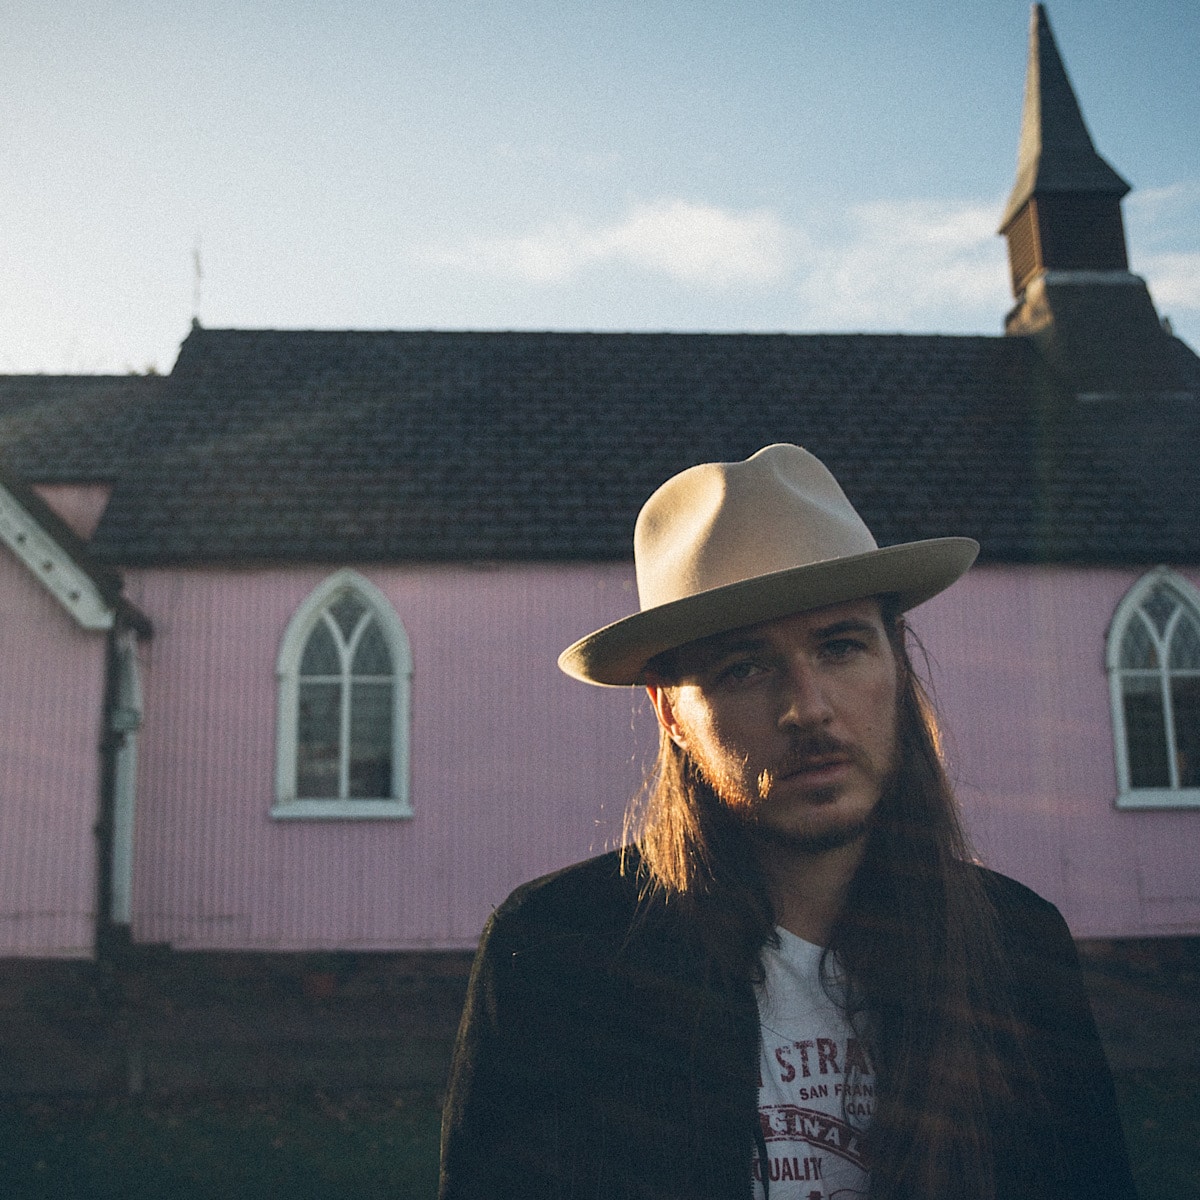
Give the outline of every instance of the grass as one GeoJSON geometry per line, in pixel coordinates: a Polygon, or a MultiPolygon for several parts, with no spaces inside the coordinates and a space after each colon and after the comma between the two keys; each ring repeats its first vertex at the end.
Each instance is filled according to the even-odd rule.
{"type": "MultiPolygon", "coordinates": [[[[432,1200],[436,1191],[439,1096],[421,1091],[401,1096],[361,1092],[350,1095],[260,1096],[235,1095],[191,1101],[112,1098],[98,1101],[9,1101],[0,1106],[0,1191],[7,1200],[327,1200],[375,1200],[432,1200]]],[[[1136,1181],[1145,1200],[1193,1200],[1200,1195],[1200,1089],[1194,1074],[1134,1072],[1116,1078],[1136,1181]]]]}
{"type": "Polygon", "coordinates": [[[436,1194],[439,1110],[436,1095],[416,1094],[399,1097],[361,1093],[336,1098],[319,1093],[307,1096],[231,1097],[190,1101],[132,1100],[9,1102],[0,1107],[0,1191],[7,1200],[272,1200],[341,1200],[345,1197],[424,1200],[436,1194]]]}

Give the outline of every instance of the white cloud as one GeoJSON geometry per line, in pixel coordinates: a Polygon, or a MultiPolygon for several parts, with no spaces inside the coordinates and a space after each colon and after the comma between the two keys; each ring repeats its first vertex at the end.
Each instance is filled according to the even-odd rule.
{"type": "Polygon", "coordinates": [[[1200,180],[1184,180],[1165,186],[1134,191],[1124,206],[1128,225],[1132,270],[1146,278],[1156,306],[1161,314],[1170,316],[1176,333],[1194,346],[1200,345],[1200,253],[1196,248],[1196,232],[1200,217],[1200,180]]]}
{"type": "Polygon", "coordinates": [[[775,294],[776,301],[794,312],[791,327],[811,329],[952,329],[996,327],[1008,302],[1004,248],[994,229],[1000,201],[879,201],[839,211],[807,210],[805,225],[789,224],[772,208],[737,211],[671,197],[635,205],[619,220],[595,225],[564,219],[522,236],[484,239],[426,250],[422,256],[438,265],[538,284],[568,283],[588,268],[606,265],[663,277],[706,292],[740,288],[775,294]]]}
{"type": "Polygon", "coordinates": [[[1200,181],[1184,180],[1169,185],[1134,190],[1124,202],[1127,219],[1136,230],[1135,239],[1157,239],[1184,231],[1194,231],[1196,218],[1200,210],[1200,181]]]}
{"type": "Polygon", "coordinates": [[[576,221],[560,221],[528,235],[509,238],[482,239],[453,248],[433,249],[431,257],[443,264],[522,278],[537,284],[563,281],[588,267],[608,262],[656,273],[696,286],[721,289],[741,284],[768,285],[785,277],[795,256],[797,237],[771,210],[734,211],[678,199],[665,199],[636,205],[621,221],[589,228],[576,221]]]}
{"type": "Polygon", "coordinates": [[[814,328],[849,328],[936,329],[983,323],[983,327],[996,324],[1006,302],[1003,242],[994,233],[999,204],[957,201],[881,201],[853,206],[811,242],[817,247],[799,282],[807,324],[814,328]]]}
{"type": "Polygon", "coordinates": [[[1200,252],[1178,252],[1142,256],[1140,272],[1146,278],[1157,306],[1162,311],[1166,305],[1174,308],[1200,310],[1200,252]]]}
{"type": "MultiPolygon", "coordinates": [[[[737,210],[672,197],[637,203],[616,219],[591,224],[566,218],[521,235],[481,239],[425,249],[419,256],[428,264],[535,285],[576,285],[583,294],[595,287],[595,269],[632,273],[689,289],[695,301],[680,298],[678,290],[647,291],[652,317],[625,311],[623,320],[671,326],[670,312],[682,302],[704,327],[848,331],[997,332],[1011,300],[1004,242],[995,232],[1003,197],[989,199],[874,201],[838,210],[809,206],[800,221],[787,222],[776,208],[737,210]],[[732,320],[727,296],[752,294],[761,313],[751,317],[740,304],[732,320]]],[[[1129,214],[1133,269],[1146,276],[1160,311],[1170,313],[1183,337],[1194,339],[1195,316],[1200,312],[1200,260],[1192,232],[1200,198],[1200,185],[1189,182],[1133,194],[1129,214]]]]}

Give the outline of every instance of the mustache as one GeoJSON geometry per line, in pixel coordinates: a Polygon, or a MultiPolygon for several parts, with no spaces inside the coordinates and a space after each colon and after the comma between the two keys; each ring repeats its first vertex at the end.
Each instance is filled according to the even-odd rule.
{"type": "Polygon", "coordinates": [[[805,769],[817,760],[835,757],[844,757],[857,764],[863,763],[867,754],[855,743],[839,739],[823,731],[812,731],[797,736],[782,759],[768,771],[776,777],[805,769]]]}
{"type": "Polygon", "coordinates": [[[823,731],[815,730],[797,735],[785,755],[773,765],[760,772],[757,782],[760,797],[766,798],[776,780],[806,770],[816,762],[828,758],[843,758],[860,767],[870,767],[869,757],[857,744],[841,740],[823,731]]]}

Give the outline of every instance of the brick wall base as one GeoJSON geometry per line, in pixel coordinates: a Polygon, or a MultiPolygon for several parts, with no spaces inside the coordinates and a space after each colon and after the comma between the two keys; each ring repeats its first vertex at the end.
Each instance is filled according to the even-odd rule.
{"type": "Polygon", "coordinates": [[[435,1089],[443,1083],[464,994],[472,955],[462,952],[277,954],[181,953],[155,948],[131,948],[94,963],[21,960],[0,961],[0,1094],[131,1094],[303,1088],[435,1089]]]}
{"type": "MultiPolygon", "coordinates": [[[[436,1090],[443,1087],[472,957],[466,952],[276,954],[175,952],[164,948],[115,945],[99,963],[0,959],[0,1095],[184,1094],[246,1090],[436,1090]]],[[[1087,941],[1079,944],[1085,981],[1113,1069],[1200,1069],[1200,937],[1087,941]]]]}

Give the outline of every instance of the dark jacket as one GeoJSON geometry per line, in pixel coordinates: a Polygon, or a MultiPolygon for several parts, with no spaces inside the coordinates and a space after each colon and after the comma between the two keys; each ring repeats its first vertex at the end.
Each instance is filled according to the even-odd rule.
{"type": "MultiPolygon", "coordinates": [[[[613,852],[520,887],[493,915],[483,935],[458,1036],[443,1122],[441,1196],[445,1200],[597,1200],[743,1198],[750,1195],[757,1114],[758,1018],[750,981],[723,983],[704,955],[694,932],[669,903],[639,903],[637,882],[613,852]]],[[[1057,909],[1009,878],[987,874],[1011,958],[1015,1008],[1025,1022],[1043,1097],[996,1134],[1003,1146],[999,1160],[1000,1200],[1134,1198],[1111,1081],[1082,985],[1073,943],[1057,909]]]]}

